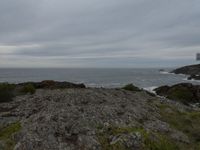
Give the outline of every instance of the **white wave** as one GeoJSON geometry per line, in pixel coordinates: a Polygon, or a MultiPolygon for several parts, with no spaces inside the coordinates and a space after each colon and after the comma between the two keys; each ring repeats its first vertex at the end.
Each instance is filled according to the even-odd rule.
{"type": "Polygon", "coordinates": [[[192,80],[188,80],[188,78],[183,78],[182,80],[186,81],[190,81],[192,80]]]}
{"type": "Polygon", "coordinates": [[[152,86],[150,87],[142,88],[145,90],[152,93],[156,94],[157,93],[153,90],[159,87],[157,86],[152,86]]]}
{"type": "Polygon", "coordinates": [[[178,74],[177,75],[183,76],[187,76],[189,75],[183,74],[178,74]]]}
{"type": "Polygon", "coordinates": [[[175,75],[175,73],[173,73],[165,71],[160,71],[160,74],[168,74],[175,75]]]}
{"type": "Polygon", "coordinates": [[[193,82],[200,82],[200,80],[197,80],[193,79],[189,80],[188,78],[183,78],[184,81],[193,82]]]}

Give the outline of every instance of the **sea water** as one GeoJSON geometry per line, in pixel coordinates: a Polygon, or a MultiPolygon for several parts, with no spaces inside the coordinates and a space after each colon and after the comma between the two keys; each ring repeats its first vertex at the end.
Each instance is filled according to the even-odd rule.
{"type": "Polygon", "coordinates": [[[174,68],[168,68],[161,72],[160,73],[159,68],[150,68],[146,69],[142,68],[140,69],[136,68],[128,69],[113,69],[109,68],[105,69],[85,68],[78,69],[72,68],[65,69],[61,68],[57,69],[52,69],[44,68],[42,69],[0,69],[0,82],[19,83],[21,82],[34,81],[50,80],[65,81],[77,83],[83,83],[90,87],[105,87],[110,88],[121,87],[129,83],[132,83],[139,87],[148,89],[152,89],[159,86],[166,85],[172,85],[178,83],[186,82],[190,82],[196,84],[200,84],[200,82],[194,81],[186,81],[187,76],[183,75],[177,75],[169,73],[174,68]]]}

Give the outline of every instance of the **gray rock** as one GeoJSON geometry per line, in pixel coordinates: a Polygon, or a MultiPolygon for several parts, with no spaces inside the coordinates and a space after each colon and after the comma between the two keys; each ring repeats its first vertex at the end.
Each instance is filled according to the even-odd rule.
{"type": "MultiPolygon", "coordinates": [[[[9,114],[13,114],[21,122],[22,128],[14,137],[16,143],[15,150],[92,150],[102,150],[102,144],[99,139],[99,134],[104,128],[108,129],[113,126],[116,127],[140,127],[150,131],[163,132],[173,132],[167,123],[161,121],[156,106],[150,104],[149,99],[158,99],[142,91],[138,92],[134,92],[122,90],[110,89],[88,89],[70,88],[68,89],[56,89],[52,90],[46,89],[38,89],[34,95],[29,95],[19,96],[9,104],[2,104],[1,107],[8,108],[15,105],[9,110],[9,114]]],[[[140,132],[132,132],[128,133],[122,133],[115,135],[109,135],[110,145],[120,141],[123,145],[129,149],[141,149],[143,145],[143,138],[140,132]]],[[[187,142],[186,138],[175,130],[173,133],[173,137],[179,141],[187,142]]],[[[2,115],[4,121],[5,119],[10,117],[2,115]]],[[[2,111],[0,115],[6,112],[2,111]]]]}

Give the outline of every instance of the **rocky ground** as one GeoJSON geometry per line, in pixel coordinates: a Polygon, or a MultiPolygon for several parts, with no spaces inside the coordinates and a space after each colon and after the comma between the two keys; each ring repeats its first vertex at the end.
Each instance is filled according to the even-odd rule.
{"type": "Polygon", "coordinates": [[[195,65],[186,66],[173,70],[172,73],[178,74],[182,74],[189,75],[188,79],[190,80],[195,79],[196,80],[200,80],[200,64],[195,65]]]}
{"type": "Polygon", "coordinates": [[[0,149],[5,150],[90,150],[148,150],[184,150],[200,149],[200,111],[196,108],[189,107],[180,103],[161,98],[140,90],[131,91],[120,89],[86,88],[64,88],[60,89],[37,89],[34,94],[19,95],[15,97],[13,101],[0,103],[0,149]]]}

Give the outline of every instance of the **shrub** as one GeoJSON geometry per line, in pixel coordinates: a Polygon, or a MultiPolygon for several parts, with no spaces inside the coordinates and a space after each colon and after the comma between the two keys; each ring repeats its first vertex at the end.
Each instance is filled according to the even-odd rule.
{"type": "Polygon", "coordinates": [[[122,89],[130,91],[142,91],[140,89],[132,84],[128,84],[126,85],[122,88],[122,89]]]}
{"type": "Polygon", "coordinates": [[[24,85],[21,90],[21,92],[27,94],[27,93],[34,94],[36,90],[34,86],[31,84],[26,84],[28,85],[24,85]]]}
{"type": "Polygon", "coordinates": [[[176,100],[181,102],[185,104],[187,104],[191,102],[193,98],[193,93],[188,89],[183,87],[181,88],[176,88],[169,90],[169,94],[168,94],[167,98],[176,100]]]}
{"type": "Polygon", "coordinates": [[[1,83],[0,86],[0,102],[7,102],[11,101],[14,96],[14,93],[13,93],[15,86],[11,84],[5,83],[1,83]]]}

